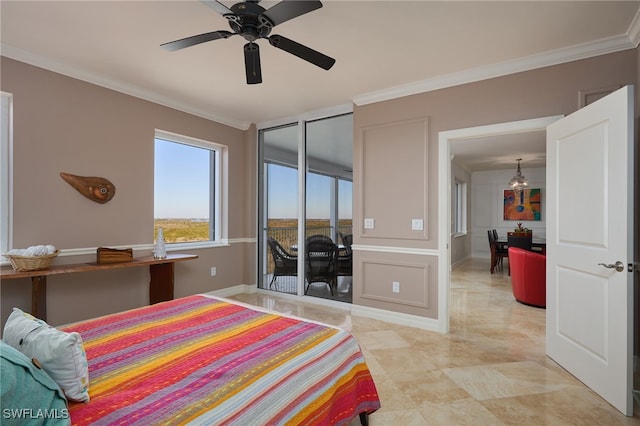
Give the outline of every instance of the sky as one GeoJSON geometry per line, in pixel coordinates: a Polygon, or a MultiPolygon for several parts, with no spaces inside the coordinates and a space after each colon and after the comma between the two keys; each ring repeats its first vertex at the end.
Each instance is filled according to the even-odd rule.
{"type": "MultiPolygon", "coordinates": [[[[268,218],[297,218],[297,169],[277,165],[269,164],[269,174],[270,182],[268,196],[268,218]]],[[[311,219],[330,219],[331,178],[320,174],[308,173],[307,178],[307,217],[311,219]]],[[[342,181],[339,187],[339,218],[352,218],[352,182],[342,181]]]]}
{"type": "Polygon", "coordinates": [[[208,199],[209,189],[209,150],[156,139],[155,146],[155,162],[154,171],[155,175],[154,208],[154,218],[190,218],[209,219],[208,199]]]}
{"type": "MultiPolygon", "coordinates": [[[[189,218],[208,219],[209,169],[209,150],[156,139],[155,146],[155,171],[154,210],[155,218],[189,218]]],[[[270,182],[269,195],[269,218],[295,218],[297,210],[297,170],[293,168],[270,164],[269,169],[270,182]]],[[[328,219],[330,214],[330,193],[331,177],[310,173],[307,178],[307,217],[315,219],[328,219]]],[[[352,182],[341,181],[339,189],[339,218],[352,218],[352,182]]]]}

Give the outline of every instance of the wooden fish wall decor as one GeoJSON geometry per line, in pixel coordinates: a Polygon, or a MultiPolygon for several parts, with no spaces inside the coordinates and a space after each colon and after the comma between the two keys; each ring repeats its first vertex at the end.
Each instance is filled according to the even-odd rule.
{"type": "Polygon", "coordinates": [[[67,173],[61,172],[60,176],[81,194],[93,201],[103,204],[111,200],[115,194],[116,188],[110,181],[105,178],[97,177],[87,177],[79,176],[67,173]]]}

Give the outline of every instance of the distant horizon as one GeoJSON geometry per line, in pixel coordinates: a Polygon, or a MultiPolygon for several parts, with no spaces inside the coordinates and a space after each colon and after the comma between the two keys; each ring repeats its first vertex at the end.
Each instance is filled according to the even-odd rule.
{"type": "MultiPolygon", "coordinates": [[[[209,218],[187,217],[158,217],[153,220],[176,220],[207,221],[211,220],[209,218]]],[[[268,220],[299,220],[295,217],[277,217],[275,218],[268,218],[268,220]]],[[[330,221],[330,218],[308,218],[305,220],[323,220],[330,221]]],[[[352,218],[342,218],[338,221],[352,221],[352,218]]]]}
{"type": "MultiPolygon", "coordinates": [[[[207,219],[210,214],[210,151],[204,149],[156,138],[155,143],[154,176],[154,218],[159,219],[207,219]]],[[[298,194],[297,169],[271,163],[269,167],[268,193],[266,207],[270,218],[292,219],[297,217],[298,194]]],[[[309,218],[322,220],[330,216],[332,189],[332,177],[310,172],[307,174],[306,209],[309,218]]],[[[352,218],[353,183],[340,178],[338,185],[338,217],[343,218],[352,218]]]]}
{"type": "Polygon", "coordinates": [[[194,217],[157,217],[153,219],[156,220],[204,220],[208,221],[209,219],[210,218],[194,217]]]}

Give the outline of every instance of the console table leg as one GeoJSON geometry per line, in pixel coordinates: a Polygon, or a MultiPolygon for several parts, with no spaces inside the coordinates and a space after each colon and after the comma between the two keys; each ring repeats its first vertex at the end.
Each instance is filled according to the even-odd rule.
{"type": "Polygon", "coordinates": [[[47,322],[46,291],[46,276],[35,276],[30,278],[32,282],[31,309],[31,314],[35,317],[47,322]]]}
{"type": "Polygon", "coordinates": [[[150,265],[150,277],[149,296],[150,304],[171,300],[174,298],[174,263],[164,263],[162,264],[154,264],[150,265]]]}

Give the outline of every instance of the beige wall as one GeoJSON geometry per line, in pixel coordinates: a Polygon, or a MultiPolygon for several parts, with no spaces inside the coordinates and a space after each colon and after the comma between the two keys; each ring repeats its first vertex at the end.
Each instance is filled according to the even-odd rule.
{"type": "MultiPolygon", "coordinates": [[[[636,97],[635,112],[636,116],[635,137],[635,202],[634,206],[635,212],[635,232],[634,259],[640,269],[640,172],[640,144],[639,140],[640,110],[640,46],[636,50],[637,66],[636,73],[636,97]]],[[[635,329],[634,356],[640,359],[640,333],[637,331],[640,330],[640,273],[635,273],[634,289],[635,291],[635,304],[634,319],[635,329]]],[[[634,377],[634,390],[640,390],[640,377],[636,374],[634,377]]]]}
{"type": "MultiPolygon", "coordinates": [[[[200,256],[199,260],[176,265],[176,297],[255,282],[256,192],[256,128],[243,131],[2,57],[1,90],[14,94],[14,247],[22,247],[37,243],[51,243],[63,249],[151,244],[153,219],[153,132],[155,128],[229,145],[230,158],[229,223],[230,246],[191,252],[200,256]],[[117,195],[108,204],[100,205],[84,199],[58,177],[59,172],[107,177],[117,186],[117,195]],[[209,267],[217,266],[218,276],[209,277],[209,267]]],[[[437,318],[438,236],[438,132],[446,130],[568,113],[578,109],[578,92],[638,82],[638,51],[633,50],[354,108],[354,304],[437,318]],[[411,229],[411,219],[424,219],[423,231],[411,229]],[[376,220],[374,229],[363,229],[364,217],[376,220]],[[391,292],[391,281],[400,281],[401,293],[391,292]]],[[[148,272],[144,268],[49,277],[49,321],[55,325],[140,306],[148,302],[148,272]]],[[[0,318],[4,321],[12,306],[30,309],[29,280],[2,281],[0,318]]],[[[66,257],[57,260],[64,263],[93,260],[88,255],[81,259],[66,257]]]]}
{"type": "Polygon", "coordinates": [[[438,194],[438,135],[441,131],[570,113],[578,110],[578,98],[581,91],[594,91],[606,87],[636,84],[638,79],[637,49],[627,51],[435,91],[354,108],[354,270],[364,272],[354,276],[354,304],[437,318],[438,194]],[[406,231],[411,219],[423,213],[425,232],[406,231]],[[363,218],[375,218],[375,230],[363,229],[363,218]],[[392,281],[401,282],[401,293],[391,292],[392,281]],[[414,301],[423,294],[429,299],[420,305],[414,301]],[[423,124],[425,133],[421,135],[416,127],[423,124]],[[421,267],[423,274],[415,273],[421,267]]]}
{"type": "MultiPolygon", "coordinates": [[[[190,251],[200,259],[176,264],[175,296],[181,296],[255,282],[254,245],[249,239],[255,236],[255,128],[243,131],[107,89],[2,57],[1,90],[13,94],[14,121],[13,162],[13,246],[18,248],[40,243],[53,244],[63,250],[89,248],[100,246],[133,246],[153,243],[153,166],[154,130],[159,129],[219,143],[229,146],[228,236],[231,246],[190,251]],[[97,204],[81,196],[59,177],[60,172],[108,178],[116,187],[116,196],[106,204],[97,204]],[[217,266],[217,277],[210,277],[210,266],[217,266]]],[[[148,272],[144,267],[119,271],[51,276],[48,280],[48,320],[56,325],[148,304],[148,272]]],[[[13,305],[30,311],[30,280],[2,281],[0,317],[5,320],[13,305]]],[[[65,257],[56,258],[56,263],[74,263],[94,260],[95,256],[65,257]]],[[[148,250],[135,256],[151,254],[148,250]]]]}

